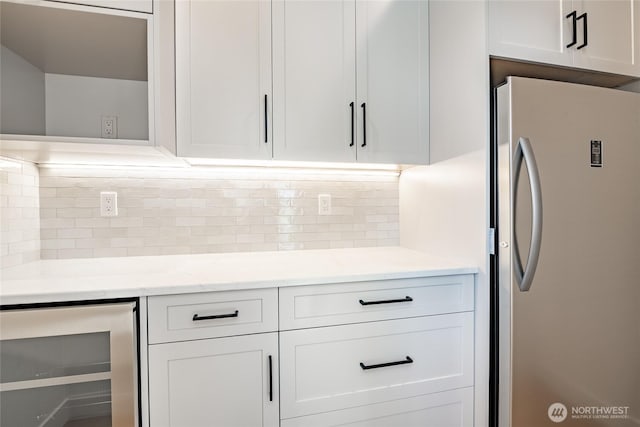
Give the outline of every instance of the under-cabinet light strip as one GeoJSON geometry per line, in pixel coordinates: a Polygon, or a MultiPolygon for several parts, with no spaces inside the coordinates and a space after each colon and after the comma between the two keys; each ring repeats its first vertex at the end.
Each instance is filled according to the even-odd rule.
{"type": "Polygon", "coordinates": [[[387,171],[399,171],[400,167],[396,164],[356,163],[322,162],[298,161],[268,160],[245,160],[223,159],[189,158],[184,158],[188,163],[195,166],[230,166],[280,168],[291,168],[298,169],[302,168],[315,169],[361,170],[369,170],[376,171],[380,170],[387,171]]]}
{"type": "Polygon", "coordinates": [[[164,171],[198,175],[228,175],[239,174],[248,175],[300,175],[313,175],[338,176],[340,175],[359,176],[399,177],[400,173],[399,169],[382,169],[338,168],[308,167],[260,166],[243,166],[237,165],[221,166],[223,165],[213,166],[173,167],[161,166],[134,166],[75,164],[40,164],[39,167],[45,169],[88,170],[127,170],[133,172],[162,172],[164,171]]]}
{"type": "Polygon", "coordinates": [[[3,157],[0,157],[0,170],[5,169],[16,169],[21,167],[22,166],[20,162],[18,161],[3,157]]]}

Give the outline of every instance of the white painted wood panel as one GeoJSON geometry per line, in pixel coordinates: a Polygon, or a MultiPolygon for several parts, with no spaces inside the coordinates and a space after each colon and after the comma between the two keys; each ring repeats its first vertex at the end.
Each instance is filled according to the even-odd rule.
{"type": "MultiPolygon", "coordinates": [[[[618,74],[640,76],[640,0],[618,0],[614,1],[592,0],[574,1],[574,7],[581,13],[587,13],[588,31],[587,46],[574,52],[574,64],[578,67],[618,74]]],[[[579,40],[582,40],[583,22],[578,25],[579,40]]]]}
{"type": "Polygon", "coordinates": [[[280,356],[283,368],[281,378],[281,409],[282,419],[320,413],[386,401],[401,399],[428,393],[469,386],[473,384],[473,312],[339,326],[304,330],[280,332],[280,356]],[[413,363],[364,370],[359,363],[367,366],[405,360],[408,355],[413,363]]]}
{"type": "Polygon", "coordinates": [[[430,394],[394,401],[313,415],[282,420],[281,427],[335,427],[339,426],[366,427],[473,427],[473,388],[469,387],[438,393],[430,394]]]}
{"type": "Polygon", "coordinates": [[[356,161],[355,142],[351,147],[352,133],[350,103],[355,102],[355,0],[335,0],[295,1],[273,0],[274,95],[274,159],[281,160],[331,161],[356,161]]]}
{"type": "Polygon", "coordinates": [[[254,426],[273,427],[279,426],[278,403],[278,344],[277,333],[243,336],[154,345],[149,347],[149,371],[150,425],[154,427],[188,427],[213,426],[238,427],[254,426]],[[270,395],[269,356],[271,356],[272,379],[272,401],[270,395]]]}
{"type": "Polygon", "coordinates": [[[373,163],[428,164],[429,124],[429,32],[428,2],[424,0],[385,0],[381,1],[356,1],[357,55],[357,104],[358,108],[357,157],[359,162],[373,163]],[[366,104],[366,121],[364,115],[362,104],[366,104]],[[366,144],[363,129],[366,125],[366,144]]]}
{"type": "Polygon", "coordinates": [[[178,155],[188,157],[232,158],[245,159],[270,159],[272,155],[271,116],[272,95],[271,72],[271,1],[201,1],[177,0],[175,9],[176,41],[176,117],[178,155]],[[267,98],[267,126],[265,135],[265,94],[267,98]]]}
{"type": "Polygon", "coordinates": [[[493,56],[525,60],[529,61],[569,66],[572,62],[572,51],[565,47],[572,41],[572,21],[566,17],[573,9],[571,0],[550,0],[546,1],[530,0],[490,0],[488,4],[489,10],[489,53],[493,56]]]}
{"type": "Polygon", "coordinates": [[[284,330],[411,317],[467,311],[474,310],[474,283],[472,275],[450,276],[397,280],[344,283],[325,285],[282,288],[279,293],[280,320],[280,329],[284,330]],[[366,302],[386,301],[390,300],[398,302],[362,305],[361,301],[366,302]],[[412,301],[405,301],[408,296],[412,301]]]}
{"type": "Polygon", "coordinates": [[[149,339],[150,344],[167,342],[276,331],[278,327],[278,292],[276,288],[270,289],[175,295],[148,297],[149,339]],[[237,311],[237,317],[226,317],[204,320],[193,320],[196,314],[200,317],[232,314],[237,311]]]}

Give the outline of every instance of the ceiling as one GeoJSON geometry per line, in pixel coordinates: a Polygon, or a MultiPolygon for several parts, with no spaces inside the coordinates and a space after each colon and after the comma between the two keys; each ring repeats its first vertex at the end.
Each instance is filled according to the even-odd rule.
{"type": "Polygon", "coordinates": [[[6,2],[0,2],[0,43],[46,73],[147,81],[147,19],[136,18],[55,8],[6,2]]]}

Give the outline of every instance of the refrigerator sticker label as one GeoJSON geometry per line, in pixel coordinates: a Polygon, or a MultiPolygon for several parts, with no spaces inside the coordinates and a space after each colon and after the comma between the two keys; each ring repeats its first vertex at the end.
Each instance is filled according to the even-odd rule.
{"type": "Polygon", "coordinates": [[[590,145],[590,157],[591,167],[602,167],[602,142],[598,140],[591,140],[590,145]]]}

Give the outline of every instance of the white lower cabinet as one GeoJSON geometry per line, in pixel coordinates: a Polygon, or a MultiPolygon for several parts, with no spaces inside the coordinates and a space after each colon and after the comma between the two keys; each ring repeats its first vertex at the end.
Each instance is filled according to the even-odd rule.
{"type": "Polygon", "coordinates": [[[148,355],[149,383],[149,427],[321,427],[340,426],[363,427],[472,427],[474,400],[474,319],[473,275],[444,276],[319,285],[148,297],[149,346],[148,355]]]}
{"type": "Polygon", "coordinates": [[[278,333],[261,334],[150,345],[149,350],[149,397],[150,425],[154,427],[202,427],[206,426],[243,427],[252,426],[275,427],[279,426],[278,395],[278,333]]]}
{"type": "Polygon", "coordinates": [[[473,400],[474,396],[473,387],[469,387],[438,393],[428,394],[415,397],[337,411],[333,411],[321,414],[282,420],[281,427],[332,427],[337,426],[364,427],[464,427],[473,425],[473,400]]]}

